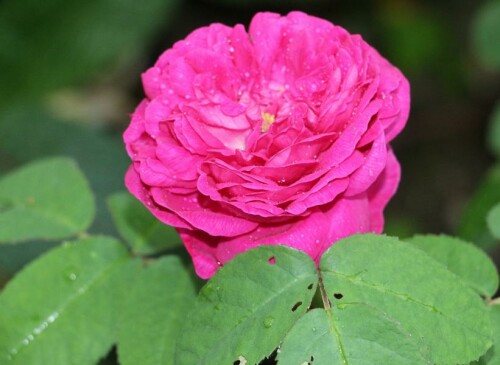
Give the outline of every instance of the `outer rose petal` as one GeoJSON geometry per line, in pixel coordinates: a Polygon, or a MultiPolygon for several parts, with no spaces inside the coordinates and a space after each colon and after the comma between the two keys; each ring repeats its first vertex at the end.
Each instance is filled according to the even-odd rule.
{"type": "Polygon", "coordinates": [[[383,210],[396,191],[399,184],[401,173],[401,168],[392,150],[390,148],[387,154],[387,161],[385,169],[379,176],[375,182],[370,188],[367,193],[370,203],[370,214],[371,230],[376,233],[380,233],[383,231],[384,221],[383,210]]]}
{"type": "Polygon", "coordinates": [[[146,97],[133,113],[130,125],[123,136],[132,164],[126,176],[126,186],[159,220],[176,228],[193,259],[197,273],[204,278],[210,277],[219,267],[239,253],[260,245],[284,244],[304,251],[317,262],[324,251],[337,240],[354,233],[381,232],[383,228],[383,209],[396,190],[400,176],[400,168],[388,144],[403,128],[408,117],[410,96],[409,85],[403,75],[360,37],[326,21],[300,12],[292,12],[286,16],[270,13],[255,14],[247,33],[241,24],[232,28],[218,23],[198,29],[163,53],[154,66],[142,75],[146,97]]]}
{"type": "Polygon", "coordinates": [[[294,223],[270,226],[262,226],[248,235],[239,236],[232,239],[223,239],[198,232],[187,230],[179,230],[181,237],[193,259],[196,272],[202,279],[210,278],[221,265],[231,259],[236,255],[258,246],[280,244],[299,249],[307,253],[318,263],[321,256],[334,242],[353,234],[361,232],[381,233],[383,229],[383,210],[396,191],[400,180],[400,166],[390,149],[387,153],[387,166],[367,193],[333,202],[325,211],[318,209],[306,218],[296,220],[294,223]]]}
{"type": "Polygon", "coordinates": [[[164,223],[170,225],[181,228],[191,228],[191,226],[181,219],[175,214],[171,212],[162,209],[156,206],[150,197],[147,188],[143,184],[133,166],[131,166],[128,170],[125,177],[125,184],[128,190],[150,210],[152,214],[164,223]]]}
{"type": "Polygon", "coordinates": [[[292,223],[286,223],[279,225],[263,225],[249,234],[227,239],[210,236],[206,234],[189,230],[179,230],[181,237],[193,259],[196,272],[202,278],[210,278],[220,266],[231,259],[237,254],[262,245],[273,245],[280,244],[299,249],[305,252],[317,262],[324,251],[335,241],[358,232],[370,232],[370,214],[368,198],[364,194],[356,198],[342,199],[332,204],[324,210],[317,209],[307,217],[297,220],[292,223]]]}

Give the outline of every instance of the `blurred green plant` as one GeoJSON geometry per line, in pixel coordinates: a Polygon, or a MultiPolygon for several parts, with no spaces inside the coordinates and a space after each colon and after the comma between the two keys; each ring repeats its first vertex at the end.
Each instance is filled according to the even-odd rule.
{"type": "Polygon", "coordinates": [[[490,1],[485,1],[474,18],[472,30],[472,41],[476,57],[487,67],[494,69],[500,68],[500,1],[496,0],[488,0],[490,1]]]}
{"type": "Polygon", "coordinates": [[[5,0],[0,3],[0,67],[2,74],[0,93],[0,107],[16,100],[42,96],[46,92],[70,85],[88,83],[90,79],[99,75],[103,78],[110,65],[122,58],[133,58],[142,53],[153,33],[165,25],[171,15],[175,0],[149,0],[142,2],[131,0],[92,0],[86,1],[64,0],[48,0],[44,1],[32,0],[5,0]]]}
{"type": "MultiPolygon", "coordinates": [[[[490,117],[486,137],[486,145],[498,161],[489,171],[469,202],[463,214],[458,230],[459,235],[464,238],[475,242],[485,249],[490,249],[496,246],[500,240],[499,234],[500,224],[498,217],[498,206],[500,202],[500,99],[490,117]]],[[[472,28],[472,41],[476,56],[483,64],[491,70],[500,70],[500,23],[500,1],[492,1],[484,2],[475,16],[472,28]]]]}

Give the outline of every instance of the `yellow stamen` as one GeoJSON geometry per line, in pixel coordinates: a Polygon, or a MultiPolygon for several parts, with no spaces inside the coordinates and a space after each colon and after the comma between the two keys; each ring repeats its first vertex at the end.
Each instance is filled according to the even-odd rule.
{"type": "Polygon", "coordinates": [[[272,114],[265,112],[261,113],[262,119],[261,131],[264,133],[268,131],[271,125],[271,124],[275,122],[275,116],[272,114]]]}

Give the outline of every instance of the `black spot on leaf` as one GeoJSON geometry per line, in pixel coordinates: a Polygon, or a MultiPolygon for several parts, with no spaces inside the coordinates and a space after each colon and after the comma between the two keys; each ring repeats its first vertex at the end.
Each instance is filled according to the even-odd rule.
{"type": "Polygon", "coordinates": [[[293,311],[291,312],[294,312],[303,304],[302,301],[298,301],[300,302],[295,303],[291,310],[293,311]]]}

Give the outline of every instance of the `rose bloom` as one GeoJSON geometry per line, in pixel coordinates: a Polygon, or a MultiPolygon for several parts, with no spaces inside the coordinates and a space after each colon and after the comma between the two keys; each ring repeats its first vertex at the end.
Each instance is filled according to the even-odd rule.
{"type": "Polygon", "coordinates": [[[404,76],[358,36],[326,21],[300,12],[293,12],[284,17],[273,13],[259,13],[252,19],[248,33],[242,25],[230,27],[218,23],[198,29],[163,53],[154,66],[141,75],[146,97],[138,106],[124,135],[127,150],[133,162],[126,175],[126,186],[159,220],[176,228],[194,262],[196,273],[203,278],[210,278],[219,267],[239,253],[263,244],[282,244],[303,250],[317,262],[324,251],[336,241],[354,233],[381,232],[383,228],[383,210],[397,188],[401,168],[388,144],[405,125],[409,111],[409,85],[404,76]]]}

